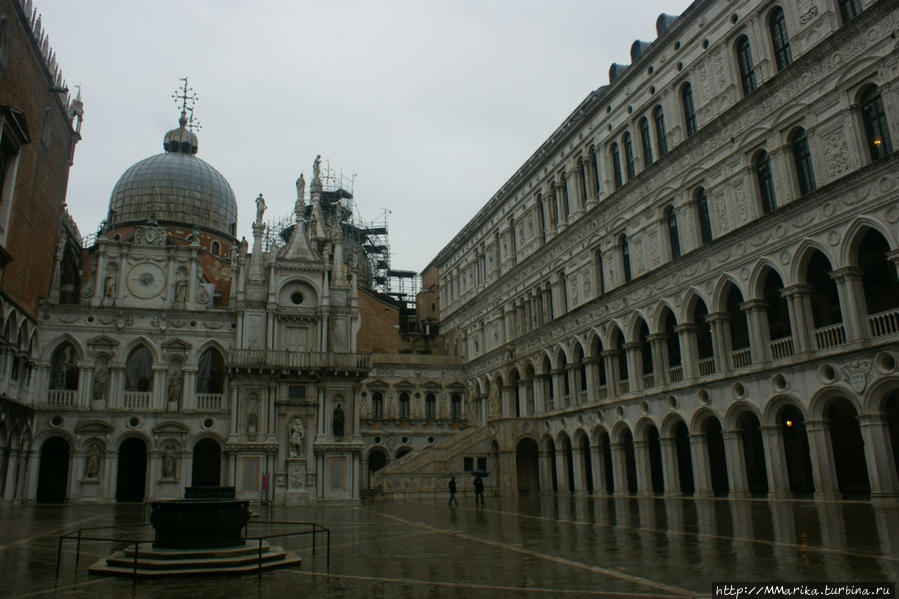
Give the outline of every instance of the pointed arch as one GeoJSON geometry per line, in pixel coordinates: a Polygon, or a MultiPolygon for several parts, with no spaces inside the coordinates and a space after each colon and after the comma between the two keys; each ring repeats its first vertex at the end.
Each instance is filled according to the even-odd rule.
{"type": "Polygon", "coordinates": [[[785,285],[789,285],[802,282],[805,278],[804,274],[809,262],[817,250],[829,261],[832,270],[836,270],[837,258],[830,253],[830,249],[823,244],[815,240],[807,239],[803,239],[798,248],[794,251],[790,266],[790,277],[789,281],[784,281],[785,285]]]}

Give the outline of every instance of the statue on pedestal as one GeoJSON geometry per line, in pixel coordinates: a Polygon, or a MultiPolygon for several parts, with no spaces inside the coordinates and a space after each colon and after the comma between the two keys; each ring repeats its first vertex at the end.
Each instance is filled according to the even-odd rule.
{"type": "Polygon", "coordinates": [[[288,456],[291,458],[296,458],[303,457],[304,453],[303,442],[303,419],[296,417],[291,420],[288,433],[288,456]]]}
{"type": "Polygon", "coordinates": [[[99,469],[100,449],[96,444],[91,444],[86,462],[85,461],[84,476],[85,479],[97,479],[99,469]]]}

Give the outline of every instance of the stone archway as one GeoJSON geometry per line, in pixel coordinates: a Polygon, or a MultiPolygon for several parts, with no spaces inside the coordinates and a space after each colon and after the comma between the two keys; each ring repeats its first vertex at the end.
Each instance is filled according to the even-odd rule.
{"type": "Polygon", "coordinates": [[[857,411],[848,399],[839,396],[829,403],[825,411],[830,431],[830,440],[833,452],[834,467],[840,493],[845,497],[870,497],[870,485],[867,465],[864,452],[864,443],[859,425],[857,411]]]}
{"type": "Polygon", "coordinates": [[[708,464],[712,490],[715,496],[724,497],[728,495],[729,489],[725,449],[721,425],[717,418],[710,416],[702,423],[702,429],[706,442],[708,454],[708,464]]]}
{"type": "Polygon", "coordinates": [[[799,411],[795,406],[787,405],[779,413],[777,421],[780,428],[787,468],[790,490],[794,496],[811,496],[814,492],[814,487],[808,441],[804,419],[799,411]]]}
{"type": "Polygon", "coordinates": [[[60,503],[66,501],[70,452],[70,445],[64,438],[56,436],[48,439],[43,443],[40,452],[40,460],[36,498],[37,503],[60,503]]]}
{"type": "Polygon", "coordinates": [[[147,448],[143,440],[133,437],[122,442],[119,449],[116,488],[116,500],[120,502],[140,502],[144,500],[146,488],[147,448]]]}
{"type": "Polygon", "coordinates": [[[747,410],[742,413],[735,419],[743,450],[744,464],[746,472],[748,491],[754,497],[765,497],[768,491],[767,474],[765,463],[765,456],[759,420],[752,412],[747,410]]]}
{"type": "Polygon", "coordinates": [[[692,462],[691,448],[688,429],[686,424],[682,419],[674,426],[674,433],[677,456],[678,474],[681,491],[683,495],[692,496],[695,492],[695,486],[692,462]]]}
{"type": "Polygon", "coordinates": [[[193,451],[192,476],[192,486],[196,487],[203,486],[211,486],[216,487],[220,485],[221,473],[221,450],[219,445],[214,439],[206,438],[198,441],[195,445],[193,451]]]}
{"type": "Polygon", "coordinates": [[[537,443],[533,440],[529,438],[524,438],[519,441],[516,447],[517,489],[519,495],[535,495],[540,491],[539,480],[539,449],[537,443]]]}

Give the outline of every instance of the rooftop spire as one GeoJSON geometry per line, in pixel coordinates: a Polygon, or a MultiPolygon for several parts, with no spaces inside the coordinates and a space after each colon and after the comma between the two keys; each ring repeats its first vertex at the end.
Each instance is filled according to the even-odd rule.
{"type": "Polygon", "coordinates": [[[171,96],[180,109],[179,128],[169,131],[164,138],[164,148],[166,152],[172,152],[190,154],[196,154],[198,149],[198,139],[193,130],[201,128],[199,124],[194,118],[194,110],[198,97],[193,88],[188,86],[188,77],[179,78],[183,83],[171,96]]]}

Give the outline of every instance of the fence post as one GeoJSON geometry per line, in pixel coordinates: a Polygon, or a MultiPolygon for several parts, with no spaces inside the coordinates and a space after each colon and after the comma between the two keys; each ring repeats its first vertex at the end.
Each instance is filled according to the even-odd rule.
{"type": "Polygon", "coordinates": [[[262,536],[258,540],[258,576],[261,580],[262,568],[262,536]]]}
{"type": "Polygon", "coordinates": [[[63,541],[65,537],[60,535],[58,545],[57,561],[56,570],[56,578],[58,579],[59,575],[61,558],[61,554],[63,541]]]}
{"type": "Polygon", "coordinates": [[[135,541],[134,551],[133,570],[133,581],[136,582],[136,574],[138,562],[138,541],[135,541]]]}
{"type": "Polygon", "coordinates": [[[313,528],[312,533],[312,552],[313,556],[315,555],[316,551],[316,539],[318,531],[317,526],[314,522],[312,525],[313,528]]]}
{"type": "Polygon", "coordinates": [[[82,531],[79,528],[78,535],[76,545],[76,556],[75,561],[76,571],[79,564],[80,554],[80,548],[82,531]]]}

